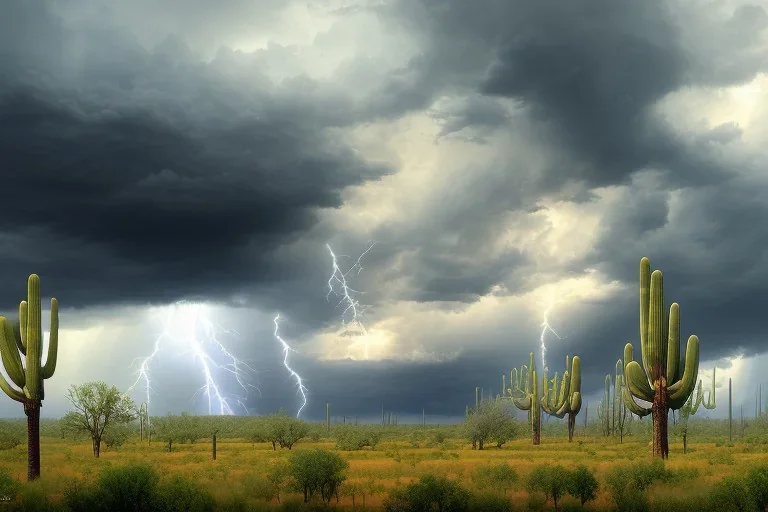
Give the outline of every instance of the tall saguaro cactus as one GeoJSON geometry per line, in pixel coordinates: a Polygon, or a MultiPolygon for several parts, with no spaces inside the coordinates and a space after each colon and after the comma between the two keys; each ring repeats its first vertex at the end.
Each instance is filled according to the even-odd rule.
{"type": "Polygon", "coordinates": [[[26,301],[21,301],[19,308],[19,327],[17,332],[5,317],[0,316],[0,355],[7,375],[19,389],[12,387],[0,373],[0,388],[11,398],[22,403],[27,417],[28,441],[28,480],[32,481],[40,477],[40,447],[39,430],[40,410],[44,396],[44,380],[53,376],[56,367],[58,343],[58,303],[55,297],[51,299],[50,333],[46,363],[42,365],[43,337],[39,275],[33,274],[28,277],[28,296],[26,301]],[[25,356],[25,364],[22,364],[22,356],[25,356]]]}
{"type": "Polygon", "coordinates": [[[645,257],[640,260],[640,314],[641,354],[643,366],[632,360],[632,345],[628,343],[625,347],[625,381],[631,396],[652,403],[650,411],[653,416],[653,455],[668,459],[668,410],[679,410],[685,403],[693,391],[697,380],[699,361],[699,341],[697,336],[691,335],[688,340],[683,371],[681,375],[680,352],[680,313],[678,303],[673,303],[670,307],[668,318],[668,328],[664,321],[663,279],[661,270],[650,271],[650,261],[645,257]]]}
{"type": "Polygon", "coordinates": [[[543,396],[541,400],[542,408],[547,414],[562,419],[567,413],[568,417],[567,423],[569,442],[572,442],[575,426],[576,417],[580,411],[582,405],[580,359],[577,355],[572,360],[566,355],[566,368],[558,392],[558,373],[550,382],[546,375],[546,369],[543,379],[543,396]],[[550,390],[550,383],[553,388],[550,390]]]}
{"type": "Polygon", "coordinates": [[[540,445],[541,429],[541,396],[537,380],[537,376],[533,352],[531,352],[529,358],[529,366],[523,365],[519,371],[516,369],[511,370],[510,386],[509,393],[514,405],[521,410],[528,411],[529,421],[531,427],[532,439],[532,445],[540,445]]]}
{"type": "Polygon", "coordinates": [[[606,374],[605,378],[603,400],[598,405],[597,412],[601,425],[603,435],[607,437],[612,434],[611,427],[611,416],[613,408],[611,401],[611,378],[610,374],[606,374]]]}

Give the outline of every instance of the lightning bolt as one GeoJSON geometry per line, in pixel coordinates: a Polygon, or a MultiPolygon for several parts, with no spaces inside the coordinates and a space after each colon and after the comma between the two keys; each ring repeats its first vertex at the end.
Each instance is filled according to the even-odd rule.
{"type": "Polygon", "coordinates": [[[554,307],[554,302],[551,298],[543,313],[543,321],[540,325],[542,329],[540,335],[540,346],[541,352],[542,368],[546,370],[546,333],[548,331],[555,335],[558,339],[562,340],[566,338],[560,336],[552,327],[549,323],[548,319],[549,315],[554,307]]]}
{"type": "MultiPolygon", "coordinates": [[[[248,374],[256,371],[228,351],[219,339],[220,334],[239,335],[234,331],[223,329],[210,320],[210,308],[207,304],[184,301],[179,301],[172,305],[161,308],[154,308],[150,311],[162,321],[162,330],[155,340],[152,352],[148,356],[134,360],[133,365],[140,361],[136,380],[128,389],[128,393],[143,381],[145,390],[147,409],[149,410],[150,399],[153,392],[150,366],[164,349],[173,348],[173,355],[191,355],[193,360],[198,365],[204,385],[193,395],[193,400],[201,391],[207,398],[208,414],[213,414],[232,415],[236,414],[229,399],[222,390],[222,385],[215,375],[221,370],[232,374],[236,383],[247,392],[249,388],[258,389],[247,381],[248,374]],[[214,357],[214,352],[229,362],[223,364],[218,363],[214,357]]],[[[235,401],[245,410],[246,414],[251,414],[244,403],[245,397],[234,397],[235,401]]]]}
{"type": "MultiPolygon", "coordinates": [[[[353,325],[359,328],[360,332],[356,337],[362,338],[364,358],[369,359],[368,331],[359,319],[370,306],[360,304],[356,297],[364,293],[353,289],[348,284],[348,276],[354,271],[358,276],[363,269],[361,259],[378,243],[374,241],[357,259],[353,265],[344,273],[339,265],[338,259],[330,245],[325,245],[332,259],[332,272],[328,282],[327,300],[331,295],[341,296],[337,306],[345,305],[342,315],[342,326],[353,325]],[[345,320],[351,316],[349,323],[345,320]]],[[[361,342],[355,342],[348,347],[348,351],[357,346],[361,342]]]]}
{"type": "Polygon", "coordinates": [[[306,393],[308,390],[303,384],[301,376],[290,367],[288,361],[290,352],[294,352],[297,353],[297,351],[291,347],[283,340],[279,334],[279,323],[280,314],[278,313],[274,320],[275,327],[274,336],[279,341],[283,348],[284,360],[283,362],[285,367],[291,375],[296,380],[297,386],[297,394],[301,395],[303,402],[299,409],[298,409],[296,417],[298,418],[301,412],[307,403],[307,398],[306,393]]]}

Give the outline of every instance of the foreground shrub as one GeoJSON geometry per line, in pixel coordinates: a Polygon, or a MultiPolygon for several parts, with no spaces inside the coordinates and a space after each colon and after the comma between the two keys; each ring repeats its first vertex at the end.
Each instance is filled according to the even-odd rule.
{"type": "Polygon", "coordinates": [[[217,509],[215,500],[210,494],[202,489],[194,482],[179,475],[176,475],[169,481],[159,486],[154,500],[155,506],[154,510],[165,512],[213,512],[217,509]]]}
{"type": "Polygon", "coordinates": [[[746,476],[746,486],[754,504],[757,509],[763,511],[768,509],[768,465],[763,465],[751,469],[746,476]]]}
{"type": "Polygon", "coordinates": [[[505,494],[508,490],[512,488],[519,478],[515,469],[505,462],[505,464],[480,466],[475,468],[471,475],[472,480],[478,488],[483,490],[489,488],[500,490],[505,494]]]}
{"type": "Polygon", "coordinates": [[[154,468],[143,464],[135,464],[120,467],[106,468],[96,480],[90,484],[75,480],[64,493],[64,503],[71,512],[137,512],[151,510],[155,512],[207,512],[216,510],[215,501],[209,493],[199,488],[196,483],[177,475],[167,482],[160,483],[158,475],[154,468]]]}
{"type": "Polygon", "coordinates": [[[292,457],[290,463],[290,473],[295,483],[295,490],[303,493],[305,503],[309,502],[315,494],[320,494],[322,500],[328,503],[337,493],[346,478],[345,471],[349,464],[335,452],[319,449],[296,452],[292,457]]]}
{"type": "Polygon", "coordinates": [[[567,494],[571,484],[571,473],[564,467],[560,465],[553,466],[547,465],[535,467],[530,475],[526,486],[529,492],[542,492],[547,502],[552,499],[554,506],[554,510],[558,511],[558,500],[567,494]]]}
{"type": "Polygon", "coordinates": [[[744,479],[733,477],[726,477],[714,485],[709,495],[709,506],[711,510],[716,510],[719,512],[758,512],[744,479]]]}
{"type": "MultiPolygon", "coordinates": [[[[462,512],[470,510],[471,493],[457,483],[446,478],[430,475],[426,475],[417,482],[410,484],[405,487],[394,489],[384,502],[384,511],[389,512],[418,512],[436,510],[443,512],[462,512]]],[[[487,504],[492,505],[489,500],[487,504]]]]}
{"type": "Polygon", "coordinates": [[[568,493],[574,497],[580,500],[582,507],[588,502],[596,498],[599,485],[595,475],[585,465],[580,465],[571,471],[570,480],[568,486],[568,493]]]}

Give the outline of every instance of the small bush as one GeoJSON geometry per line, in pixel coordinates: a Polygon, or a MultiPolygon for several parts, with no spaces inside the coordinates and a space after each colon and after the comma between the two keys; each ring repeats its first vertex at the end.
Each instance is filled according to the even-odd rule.
{"type": "Polygon", "coordinates": [[[526,488],[531,492],[542,492],[548,502],[552,498],[556,512],[558,509],[558,501],[567,494],[570,485],[571,475],[569,471],[561,465],[552,466],[548,465],[535,467],[529,476],[526,488]]]}
{"type": "Polygon", "coordinates": [[[502,490],[504,494],[513,487],[519,478],[515,469],[507,463],[503,463],[505,464],[481,466],[475,468],[472,473],[471,478],[478,488],[483,489],[492,488],[502,490]]]}
{"type": "Polygon", "coordinates": [[[746,475],[746,486],[754,504],[759,510],[764,510],[768,509],[768,465],[763,465],[752,468],[746,475]]]}
{"type": "Polygon", "coordinates": [[[745,480],[741,478],[731,477],[726,477],[714,485],[709,495],[709,509],[721,512],[747,512],[758,511],[750,494],[745,480]]]}
{"type": "Polygon", "coordinates": [[[475,494],[470,498],[469,503],[468,510],[474,511],[493,512],[512,512],[513,509],[512,504],[506,497],[492,494],[475,494]]]}
{"type": "Polygon", "coordinates": [[[384,511],[389,512],[418,512],[436,510],[447,512],[464,512],[469,510],[471,493],[457,483],[446,478],[430,475],[426,475],[418,482],[410,484],[403,488],[398,488],[391,492],[389,496],[384,502],[384,511]]]}
{"type": "Polygon", "coordinates": [[[200,488],[196,483],[179,475],[175,475],[172,479],[161,484],[156,491],[154,510],[165,512],[212,512],[216,510],[216,502],[210,493],[205,490],[200,488]]]}
{"type": "Polygon", "coordinates": [[[314,495],[319,494],[324,502],[330,502],[346,478],[345,471],[349,464],[335,452],[319,449],[296,452],[290,462],[290,473],[294,480],[296,490],[303,493],[305,502],[309,502],[314,495]]]}
{"type": "Polygon", "coordinates": [[[596,498],[599,485],[597,480],[594,475],[586,466],[580,465],[571,472],[568,490],[569,494],[580,500],[582,507],[588,502],[596,498]]]}

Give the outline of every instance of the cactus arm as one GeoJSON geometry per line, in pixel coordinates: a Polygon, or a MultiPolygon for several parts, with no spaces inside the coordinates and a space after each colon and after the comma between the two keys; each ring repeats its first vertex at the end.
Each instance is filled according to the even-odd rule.
{"type": "Polygon", "coordinates": [[[25,395],[30,399],[36,400],[40,399],[40,393],[42,381],[40,374],[41,366],[42,332],[41,313],[40,290],[40,283],[39,278],[35,273],[29,276],[28,285],[28,312],[26,328],[26,346],[27,350],[26,359],[26,364],[27,380],[24,389],[25,395]]]}
{"type": "Polygon", "coordinates": [[[650,386],[648,381],[642,369],[637,361],[630,361],[625,367],[624,371],[625,375],[625,382],[631,393],[638,398],[649,402],[653,402],[653,390],[650,386]]]}
{"type": "MultiPolygon", "coordinates": [[[[650,262],[647,257],[643,257],[640,262],[640,334],[641,359],[643,362],[647,360],[646,350],[648,346],[648,331],[649,319],[650,297],[650,262]]],[[[632,359],[625,358],[625,366],[632,359]]],[[[644,368],[648,373],[648,367],[644,368]]]]}
{"type": "Polygon", "coordinates": [[[674,383],[679,379],[680,355],[680,319],[679,304],[673,303],[670,307],[669,317],[667,358],[666,377],[668,383],[674,383]]]}
{"type": "Polygon", "coordinates": [[[663,286],[663,280],[661,270],[654,270],[651,275],[650,290],[650,296],[649,321],[647,336],[647,347],[644,348],[645,356],[643,363],[650,382],[657,382],[666,372],[667,344],[667,340],[664,335],[663,286]]]}
{"type": "Polygon", "coordinates": [[[521,410],[526,411],[531,409],[531,398],[529,395],[528,397],[518,398],[513,398],[513,402],[516,407],[521,410]]]}
{"type": "Polygon", "coordinates": [[[637,404],[634,399],[626,383],[622,388],[622,399],[625,405],[630,412],[640,417],[644,417],[652,413],[652,408],[643,407],[637,404]]]}
{"type": "Polygon", "coordinates": [[[58,311],[58,303],[57,299],[53,298],[51,300],[51,313],[50,332],[48,348],[48,352],[45,365],[42,369],[42,378],[47,379],[51,378],[55,372],[57,360],[58,340],[58,328],[59,324],[58,311]]]}
{"type": "Polygon", "coordinates": [[[17,345],[22,355],[26,355],[26,351],[27,337],[26,333],[27,321],[27,312],[28,310],[27,301],[21,301],[19,307],[19,336],[16,340],[17,345]]]}
{"type": "Polygon", "coordinates": [[[697,336],[691,335],[688,340],[686,351],[685,365],[682,378],[669,387],[670,395],[670,400],[676,401],[691,394],[695,386],[698,373],[699,359],[699,341],[697,336]]]}
{"type": "Polygon", "coordinates": [[[0,388],[12,399],[24,403],[27,399],[25,394],[15,389],[9,385],[4,376],[0,372],[0,388]]]}
{"type": "Polygon", "coordinates": [[[0,354],[2,357],[2,362],[6,372],[14,384],[22,388],[25,384],[26,378],[17,346],[15,340],[16,338],[12,326],[5,317],[0,316],[0,354]]]}

